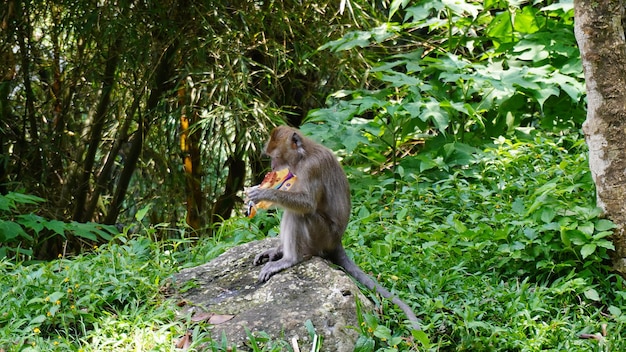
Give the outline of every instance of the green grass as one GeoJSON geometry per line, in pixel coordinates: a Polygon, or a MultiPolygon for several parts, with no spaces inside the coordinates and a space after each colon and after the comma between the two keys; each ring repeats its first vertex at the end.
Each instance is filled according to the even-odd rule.
{"type": "MultiPolygon", "coordinates": [[[[577,133],[558,135],[538,135],[521,140],[500,139],[473,155],[464,166],[440,167],[420,173],[405,167],[401,179],[382,174],[373,176],[359,168],[348,169],[353,189],[353,215],[344,242],[354,261],[409,303],[422,320],[424,332],[410,332],[403,322],[403,314],[383,300],[377,314],[364,314],[358,350],[411,351],[615,351],[626,350],[626,342],[622,342],[626,317],[621,311],[626,297],[623,279],[608,271],[609,235],[613,225],[594,207],[594,189],[587,166],[585,145],[577,133]],[[605,329],[607,334],[599,339],[580,339],[581,334],[599,334],[605,329]]],[[[26,265],[0,261],[0,348],[6,350],[169,351],[188,330],[192,331],[195,349],[225,350],[221,342],[208,339],[209,327],[192,323],[189,318],[176,316],[174,303],[166,299],[167,278],[178,270],[206,262],[231,246],[277,232],[277,216],[261,213],[251,221],[241,217],[227,221],[216,238],[201,240],[193,246],[189,239],[156,243],[149,239],[155,228],[146,228],[137,235],[118,235],[113,244],[105,245],[79,257],[26,265]]],[[[284,342],[257,338],[258,351],[282,351],[284,342]]]]}

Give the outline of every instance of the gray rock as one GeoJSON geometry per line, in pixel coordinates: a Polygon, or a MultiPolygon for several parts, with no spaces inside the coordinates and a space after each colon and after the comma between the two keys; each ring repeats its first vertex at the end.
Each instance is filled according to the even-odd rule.
{"type": "Polygon", "coordinates": [[[221,315],[235,315],[231,320],[213,326],[212,337],[219,341],[224,333],[229,343],[236,344],[238,350],[246,350],[247,337],[245,328],[254,333],[264,331],[272,338],[291,341],[296,337],[301,351],[311,351],[312,339],[304,324],[307,320],[311,321],[316,333],[323,338],[322,351],[353,351],[358,335],[356,311],[356,298],[360,301],[363,310],[372,310],[372,304],[360,291],[351,278],[339,269],[331,267],[327,261],[316,257],[275,275],[267,283],[259,284],[257,280],[261,266],[253,266],[253,259],[256,254],[277,245],[278,239],[269,239],[249,243],[235,247],[208,263],[197,267],[183,270],[174,277],[174,286],[180,299],[186,302],[184,314],[206,312],[221,315]]]}

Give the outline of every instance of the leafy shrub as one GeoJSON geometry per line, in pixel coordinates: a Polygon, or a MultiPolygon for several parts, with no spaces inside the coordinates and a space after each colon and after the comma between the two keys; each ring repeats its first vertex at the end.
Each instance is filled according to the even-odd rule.
{"type": "Polygon", "coordinates": [[[395,0],[390,8],[389,22],[367,31],[357,31],[328,43],[320,48],[338,52],[358,49],[371,69],[366,72],[360,89],[338,91],[328,98],[328,107],[311,112],[304,127],[313,134],[326,137],[324,142],[335,150],[343,149],[349,157],[357,148],[366,159],[353,162],[372,161],[378,163],[390,160],[393,168],[401,157],[403,147],[424,140],[434,148],[439,148],[450,142],[480,145],[502,135],[511,135],[519,126],[530,127],[539,126],[546,131],[558,131],[581,125],[585,118],[582,68],[573,32],[573,4],[557,3],[549,6],[527,3],[467,1],[444,2],[432,0],[416,4],[395,0]]]}
{"type": "Polygon", "coordinates": [[[402,298],[412,303],[423,322],[427,336],[414,336],[410,339],[390,321],[403,321],[390,305],[385,311],[386,321],[371,315],[365,319],[363,331],[371,345],[391,351],[429,346],[433,349],[454,350],[588,350],[595,342],[578,338],[578,334],[599,332],[606,323],[612,333],[602,339],[600,346],[623,346],[619,339],[625,319],[618,307],[624,303],[623,280],[610,274],[607,251],[613,248],[607,237],[613,227],[612,222],[601,218],[595,203],[594,189],[586,161],[587,150],[581,135],[575,132],[554,135],[534,132],[524,138],[499,138],[482,149],[475,148],[463,164],[446,165],[442,160],[438,166],[425,170],[409,167],[401,161],[403,177],[385,172],[368,180],[367,173],[357,167],[351,168],[348,174],[354,174],[354,215],[344,242],[362,268],[377,274],[385,286],[395,288],[402,298]]]}
{"type": "Polygon", "coordinates": [[[30,258],[33,254],[33,248],[52,236],[60,236],[64,238],[70,234],[96,243],[100,238],[107,241],[112,239],[111,234],[118,232],[113,226],[107,226],[95,223],[64,222],[52,219],[47,219],[34,213],[38,204],[45,202],[42,198],[31,195],[11,192],[5,195],[0,195],[0,258],[8,257],[19,258],[30,258]]]}

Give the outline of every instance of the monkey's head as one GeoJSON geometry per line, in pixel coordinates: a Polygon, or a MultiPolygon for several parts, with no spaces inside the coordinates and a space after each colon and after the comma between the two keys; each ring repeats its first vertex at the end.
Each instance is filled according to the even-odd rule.
{"type": "Polygon", "coordinates": [[[272,170],[280,170],[286,168],[293,170],[297,169],[297,165],[302,158],[306,154],[303,143],[304,138],[297,129],[286,126],[279,126],[272,131],[270,138],[265,147],[265,154],[271,158],[271,162],[272,170]]]}

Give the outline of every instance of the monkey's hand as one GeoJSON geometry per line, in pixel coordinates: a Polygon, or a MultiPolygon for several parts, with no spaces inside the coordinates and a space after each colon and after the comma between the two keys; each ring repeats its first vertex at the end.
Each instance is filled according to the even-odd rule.
{"type": "Polygon", "coordinates": [[[277,199],[274,191],[277,190],[287,191],[293,186],[296,181],[297,177],[291,173],[288,169],[283,169],[278,171],[272,171],[267,174],[261,184],[245,189],[245,191],[247,198],[245,202],[247,205],[247,214],[251,219],[256,213],[256,209],[269,209],[277,199]]]}
{"type": "Polygon", "coordinates": [[[266,259],[269,261],[275,261],[281,259],[283,255],[282,250],[279,248],[272,248],[274,249],[267,250],[257,255],[254,260],[254,265],[258,265],[262,264],[265,260],[266,259]]]}
{"type": "Polygon", "coordinates": [[[263,200],[262,195],[263,192],[264,194],[264,190],[262,189],[257,185],[258,186],[253,186],[246,189],[245,192],[248,200],[249,200],[256,204],[263,200]]]}

